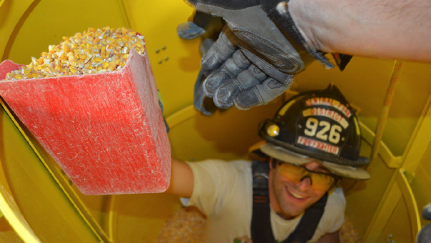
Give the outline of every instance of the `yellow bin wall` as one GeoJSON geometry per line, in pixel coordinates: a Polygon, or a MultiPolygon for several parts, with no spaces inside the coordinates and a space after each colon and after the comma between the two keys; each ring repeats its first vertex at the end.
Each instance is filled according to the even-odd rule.
{"type": "MultiPolygon", "coordinates": [[[[71,1],[45,0],[0,0],[0,60],[9,59],[17,63],[28,64],[31,56],[39,57],[41,52],[48,50],[48,45],[60,43],[62,36],[68,36],[91,27],[129,27],[145,36],[148,51],[156,81],[165,105],[165,115],[172,128],[169,135],[172,145],[173,156],[185,160],[197,160],[213,157],[228,159],[245,158],[248,146],[259,140],[257,134],[257,124],[265,118],[271,117],[285,97],[281,97],[269,105],[245,111],[231,110],[208,117],[198,114],[191,106],[193,98],[193,87],[200,65],[199,40],[181,40],[176,33],[176,26],[187,20],[193,10],[182,1],[118,0],[71,1]]],[[[79,193],[58,168],[55,163],[28,133],[19,131],[11,116],[2,107],[0,129],[0,157],[2,168],[0,181],[17,204],[21,214],[38,239],[43,242],[153,242],[165,220],[180,207],[178,198],[162,194],[107,196],[86,196],[79,193]]],[[[346,213],[355,225],[361,235],[366,235],[368,227],[380,210],[387,189],[398,170],[389,166],[387,161],[396,160],[405,170],[420,208],[431,200],[425,186],[431,182],[428,141],[418,135],[429,132],[426,128],[431,126],[427,120],[428,100],[431,93],[431,64],[404,63],[383,136],[383,144],[387,146],[381,149],[378,158],[368,167],[373,178],[366,182],[343,181],[348,205],[346,213]],[[413,148],[421,151],[417,159],[407,155],[413,148]],[[423,141],[425,148],[413,146],[415,141],[423,141]]],[[[299,91],[325,87],[331,82],[335,83],[347,98],[359,111],[359,118],[366,130],[362,155],[370,155],[372,140],[392,70],[394,61],[354,57],[343,73],[336,69],[327,70],[316,62],[304,72],[297,76],[290,90],[299,91]]],[[[19,242],[19,238],[3,216],[0,220],[0,240],[19,242]]],[[[377,217],[383,225],[395,217],[377,217]]]]}

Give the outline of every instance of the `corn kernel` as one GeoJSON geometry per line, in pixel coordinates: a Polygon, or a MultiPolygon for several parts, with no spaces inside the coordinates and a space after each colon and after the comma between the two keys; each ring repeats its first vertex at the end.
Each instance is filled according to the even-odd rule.
{"type": "Polygon", "coordinates": [[[68,55],[67,54],[63,52],[60,56],[59,59],[62,60],[68,60],[68,55]]]}
{"type": "Polygon", "coordinates": [[[107,69],[111,71],[115,70],[116,66],[117,68],[117,63],[115,62],[110,62],[107,68],[107,69]]]}
{"type": "Polygon", "coordinates": [[[69,53],[70,51],[70,47],[68,46],[70,45],[64,44],[62,47],[63,52],[65,53],[69,53]]]}
{"type": "Polygon", "coordinates": [[[106,42],[107,44],[114,43],[115,43],[115,39],[111,37],[107,37],[109,38],[106,38],[106,42]]]}
{"type": "Polygon", "coordinates": [[[80,59],[77,64],[76,66],[81,69],[84,68],[85,64],[85,60],[80,59]]]}
{"type": "Polygon", "coordinates": [[[102,65],[103,70],[104,69],[107,69],[109,65],[109,63],[108,62],[104,62],[102,65]]]}
{"type": "Polygon", "coordinates": [[[38,59],[37,58],[37,63],[41,65],[44,64],[44,58],[42,57],[38,59]]]}
{"type": "Polygon", "coordinates": [[[76,68],[74,66],[70,66],[69,68],[70,72],[75,73],[77,72],[76,68]]]}
{"type": "Polygon", "coordinates": [[[14,77],[15,79],[19,80],[23,78],[23,76],[19,74],[15,74],[14,77]]]}
{"type": "Polygon", "coordinates": [[[71,66],[76,66],[77,64],[77,62],[74,58],[73,60],[69,60],[70,67],[71,66]]]}
{"type": "Polygon", "coordinates": [[[106,55],[106,47],[102,46],[104,47],[101,47],[101,55],[106,55]]]}
{"type": "Polygon", "coordinates": [[[49,53],[55,53],[56,51],[56,49],[54,45],[49,45],[49,49],[48,47],[49,53]]]}
{"type": "Polygon", "coordinates": [[[24,74],[28,74],[31,73],[32,68],[28,67],[26,67],[23,69],[24,73],[24,74]]]}
{"type": "Polygon", "coordinates": [[[61,64],[59,63],[57,63],[55,67],[55,71],[59,72],[62,68],[61,64]]]}
{"type": "Polygon", "coordinates": [[[31,61],[29,65],[20,67],[19,69],[6,74],[6,80],[10,80],[51,77],[57,77],[71,75],[78,75],[96,73],[101,73],[119,70],[126,65],[130,50],[133,48],[140,54],[145,53],[145,48],[144,37],[124,27],[116,29],[106,26],[100,29],[96,29],[91,27],[86,31],[76,33],[72,37],[62,36],[63,42],[57,45],[48,45],[48,52],[42,52],[40,58],[31,57],[31,61]]]}
{"type": "Polygon", "coordinates": [[[80,59],[85,60],[87,57],[88,56],[84,53],[80,53],[79,56],[80,59]]]}
{"type": "Polygon", "coordinates": [[[121,47],[125,46],[124,45],[124,43],[121,39],[117,39],[119,40],[116,40],[116,43],[121,47]]]}
{"type": "Polygon", "coordinates": [[[93,63],[100,63],[102,60],[103,59],[99,57],[95,57],[94,59],[93,57],[93,63]]]}
{"type": "Polygon", "coordinates": [[[44,67],[42,65],[39,65],[35,66],[34,70],[35,68],[35,71],[39,71],[43,69],[44,67]]]}
{"type": "Polygon", "coordinates": [[[38,64],[37,59],[33,57],[31,57],[32,61],[32,64],[35,66],[39,65],[38,64]]]}

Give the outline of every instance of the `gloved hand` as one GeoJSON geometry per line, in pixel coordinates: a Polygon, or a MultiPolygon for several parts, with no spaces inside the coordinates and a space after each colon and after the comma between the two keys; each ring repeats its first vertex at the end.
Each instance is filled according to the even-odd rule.
{"type": "MultiPolygon", "coordinates": [[[[198,11],[195,11],[189,20],[189,22],[183,23],[177,26],[177,32],[179,36],[183,39],[191,39],[200,38],[200,44],[199,48],[201,55],[205,55],[217,39],[219,35],[223,28],[226,24],[221,17],[216,17],[209,14],[198,11]]],[[[193,103],[194,107],[202,113],[206,115],[212,115],[216,111],[218,107],[214,104],[213,99],[205,95],[203,91],[202,84],[206,77],[201,70],[199,73],[195,83],[194,90],[194,98],[193,103]]]]}
{"type": "Polygon", "coordinates": [[[312,46],[306,42],[297,29],[287,10],[287,3],[279,0],[243,1],[211,0],[187,0],[200,11],[223,17],[228,26],[220,35],[217,41],[202,58],[202,70],[207,77],[203,84],[203,90],[206,96],[213,98],[215,104],[221,108],[229,108],[235,104],[239,109],[247,109],[254,106],[266,104],[284,92],[288,89],[294,75],[302,71],[316,59],[329,68],[333,67],[323,55],[312,46]]]}
{"type": "Polygon", "coordinates": [[[227,23],[220,17],[212,16],[211,14],[205,13],[199,11],[195,11],[190,18],[189,22],[183,23],[177,26],[177,32],[179,36],[183,39],[194,39],[199,37],[203,40],[207,39],[211,39],[215,41],[220,33],[223,27],[227,23]]]}
{"type": "MultiPolygon", "coordinates": [[[[431,223],[427,223],[429,224],[424,225],[418,233],[416,237],[416,242],[418,243],[422,243],[431,242],[431,223]]],[[[423,207],[422,214],[423,219],[427,220],[431,220],[431,203],[430,203],[423,207]]]]}

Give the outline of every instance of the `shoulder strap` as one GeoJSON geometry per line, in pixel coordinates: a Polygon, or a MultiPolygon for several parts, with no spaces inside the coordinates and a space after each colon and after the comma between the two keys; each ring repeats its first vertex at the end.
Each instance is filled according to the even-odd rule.
{"type": "Polygon", "coordinates": [[[321,199],[310,207],[305,211],[303,216],[295,229],[283,243],[304,243],[312,238],[323,214],[324,210],[327,200],[328,194],[326,193],[321,199]]]}
{"type": "Polygon", "coordinates": [[[253,188],[253,206],[251,228],[251,236],[254,243],[267,243],[276,242],[274,237],[272,231],[270,220],[270,211],[268,191],[268,185],[269,163],[265,162],[254,160],[252,164],[253,188]]]}
{"type": "MultiPolygon", "coordinates": [[[[251,234],[253,243],[261,243],[276,242],[275,237],[273,236],[270,219],[270,210],[268,190],[268,183],[269,163],[255,160],[252,164],[253,188],[253,210],[251,226],[251,234]]],[[[304,243],[311,239],[323,214],[325,205],[326,205],[328,195],[326,194],[321,199],[305,211],[303,216],[295,229],[283,243],[304,243]]]]}

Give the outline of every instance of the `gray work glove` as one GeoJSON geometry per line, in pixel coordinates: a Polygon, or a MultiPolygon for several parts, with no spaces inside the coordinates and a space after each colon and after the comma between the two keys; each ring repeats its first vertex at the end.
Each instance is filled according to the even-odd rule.
{"type": "Polygon", "coordinates": [[[195,11],[190,18],[189,22],[183,23],[177,26],[177,32],[179,36],[183,39],[194,39],[199,37],[203,40],[208,39],[212,39],[215,41],[220,33],[223,27],[226,23],[221,17],[217,17],[210,15],[212,14],[204,13],[199,11],[195,11]]]}
{"type": "Polygon", "coordinates": [[[254,106],[266,104],[284,92],[291,84],[293,76],[302,71],[316,59],[329,68],[333,67],[322,54],[306,43],[305,39],[301,36],[287,10],[287,2],[268,0],[245,0],[239,1],[217,0],[188,0],[199,11],[222,17],[228,25],[223,31],[216,42],[202,58],[202,70],[207,77],[202,86],[205,95],[213,98],[214,102],[218,107],[226,109],[235,105],[240,109],[248,109],[254,106]]]}
{"type": "MultiPolygon", "coordinates": [[[[198,11],[195,11],[191,17],[189,22],[183,23],[177,26],[177,32],[179,37],[183,39],[191,39],[200,38],[199,52],[203,55],[205,55],[218,38],[223,28],[226,24],[222,18],[213,16],[209,14],[198,11]]],[[[193,104],[195,108],[205,115],[211,115],[219,109],[214,103],[212,98],[206,96],[201,85],[206,78],[201,69],[194,85],[194,95],[193,104]]]]}
{"type": "MultiPolygon", "coordinates": [[[[431,242],[431,223],[427,223],[429,224],[424,225],[418,233],[416,237],[416,242],[418,243],[422,243],[431,242]]],[[[431,203],[425,205],[422,211],[422,215],[423,219],[427,220],[431,220],[431,203]]]]}

